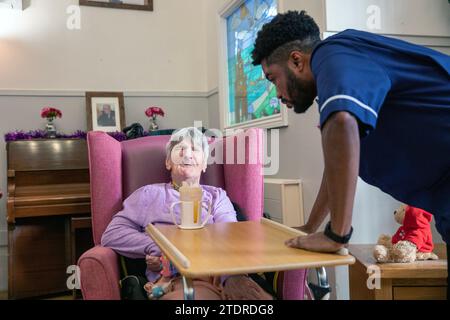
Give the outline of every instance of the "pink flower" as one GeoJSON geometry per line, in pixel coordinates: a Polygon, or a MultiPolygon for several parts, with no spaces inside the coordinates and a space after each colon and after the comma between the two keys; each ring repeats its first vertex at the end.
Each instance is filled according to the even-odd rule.
{"type": "Polygon", "coordinates": [[[51,107],[44,107],[41,111],[41,117],[44,118],[57,118],[55,117],[61,118],[62,116],[62,112],[58,109],[51,107]]]}
{"type": "Polygon", "coordinates": [[[145,113],[147,117],[152,118],[158,116],[158,115],[164,117],[165,115],[165,114],[162,108],[160,107],[155,106],[151,106],[146,109],[145,113]]]}

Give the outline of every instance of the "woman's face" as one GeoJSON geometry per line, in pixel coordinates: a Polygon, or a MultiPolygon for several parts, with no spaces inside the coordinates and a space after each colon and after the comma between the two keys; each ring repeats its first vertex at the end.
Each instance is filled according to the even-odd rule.
{"type": "Polygon", "coordinates": [[[167,169],[171,171],[172,177],[178,180],[182,181],[199,179],[202,172],[206,168],[206,164],[204,162],[204,154],[201,145],[193,144],[190,139],[185,139],[173,147],[172,151],[169,158],[166,162],[167,169]]]}

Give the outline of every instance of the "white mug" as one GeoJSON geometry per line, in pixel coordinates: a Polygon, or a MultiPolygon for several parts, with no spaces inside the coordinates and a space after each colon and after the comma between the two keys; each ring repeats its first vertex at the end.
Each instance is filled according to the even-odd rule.
{"type": "Polygon", "coordinates": [[[199,201],[198,208],[197,217],[195,216],[194,207],[194,201],[178,201],[171,204],[170,209],[170,213],[172,217],[173,221],[175,225],[182,229],[196,229],[203,228],[211,217],[211,202],[203,200],[204,201],[199,201]],[[173,210],[176,204],[181,204],[181,208],[180,212],[181,218],[181,224],[177,223],[173,210]],[[202,206],[200,205],[204,202],[208,203],[208,213],[203,222],[202,221],[202,206]]]}

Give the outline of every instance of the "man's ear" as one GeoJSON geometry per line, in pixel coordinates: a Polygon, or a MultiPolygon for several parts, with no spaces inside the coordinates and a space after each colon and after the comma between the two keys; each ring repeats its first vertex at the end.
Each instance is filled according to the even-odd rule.
{"type": "Polygon", "coordinates": [[[294,69],[296,69],[301,72],[303,69],[305,60],[302,52],[300,51],[292,51],[289,56],[289,58],[288,60],[291,65],[294,69]]]}

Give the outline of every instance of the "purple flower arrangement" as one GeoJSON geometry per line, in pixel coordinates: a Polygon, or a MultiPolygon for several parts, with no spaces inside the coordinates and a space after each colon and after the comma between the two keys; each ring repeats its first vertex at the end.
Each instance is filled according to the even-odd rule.
{"type": "MultiPolygon", "coordinates": [[[[47,132],[44,130],[34,130],[26,132],[21,130],[17,131],[9,132],[4,135],[5,142],[24,140],[39,139],[47,139],[47,132]]],[[[56,134],[56,138],[65,139],[86,139],[88,133],[78,130],[72,134],[66,135],[68,134],[58,133],[56,134]]],[[[127,139],[125,133],[119,132],[108,132],[109,135],[118,141],[123,141],[127,139]]]]}

